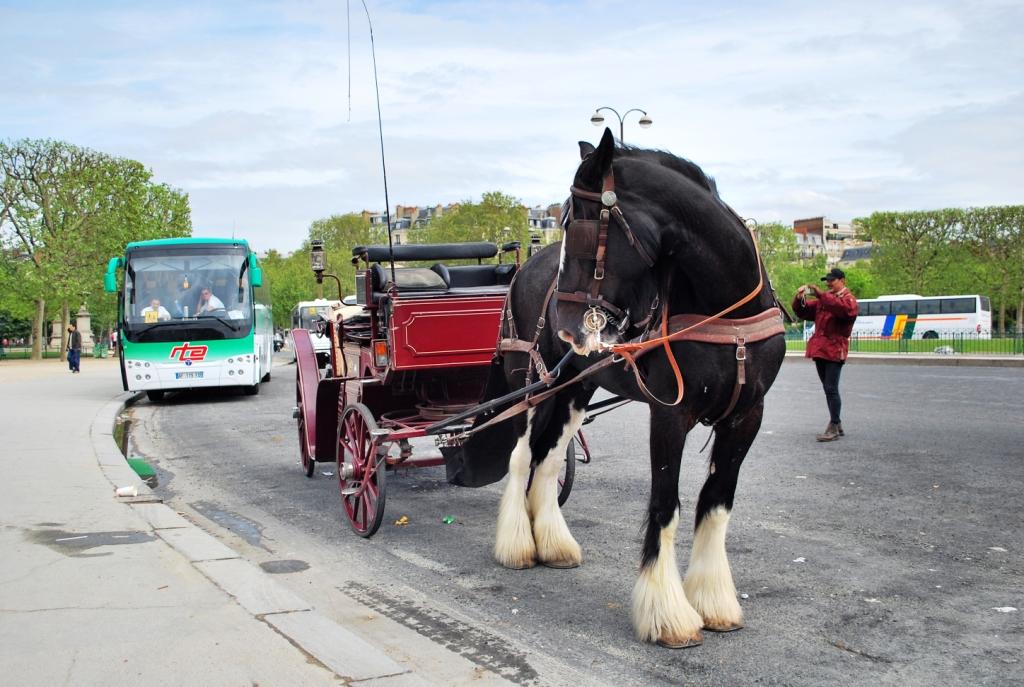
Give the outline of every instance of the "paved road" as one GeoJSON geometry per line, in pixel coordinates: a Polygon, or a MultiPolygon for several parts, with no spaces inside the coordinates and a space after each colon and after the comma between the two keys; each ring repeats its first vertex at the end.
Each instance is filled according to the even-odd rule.
{"type": "MultiPolygon", "coordinates": [[[[706,636],[704,646],[678,653],[638,643],[631,636],[627,605],[637,566],[647,487],[645,408],[633,404],[601,418],[588,428],[595,463],[578,468],[576,486],[564,512],[585,552],[581,569],[509,571],[494,565],[489,553],[500,487],[460,489],[446,485],[442,467],[402,472],[388,482],[387,520],[373,540],[360,540],[341,522],[335,480],[320,473],[310,481],[300,473],[294,425],[292,367],[281,367],[257,398],[215,393],[174,397],[156,407],[144,401],[135,407],[133,433],[137,446],[160,468],[161,490],[173,504],[271,570],[293,571],[279,577],[327,612],[387,616],[517,683],[561,684],[580,680],[613,684],[995,684],[1024,683],[1024,535],[1019,525],[1024,506],[1024,432],[1019,421],[1024,372],[1014,369],[850,365],[843,375],[845,440],[819,445],[812,437],[826,425],[823,398],[811,365],[789,359],[770,395],[764,428],[743,468],[727,547],[748,626],[739,633],[706,636]],[[392,524],[402,514],[411,520],[404,528],[392,524]]],[[[707,459],[698,453],[708,430],[699,427],[686,448],[681,488],[685,515],[691,517],[707,459]]],[[[679,561],[688,560],[688,536],[679,542],[679,561]]]]}

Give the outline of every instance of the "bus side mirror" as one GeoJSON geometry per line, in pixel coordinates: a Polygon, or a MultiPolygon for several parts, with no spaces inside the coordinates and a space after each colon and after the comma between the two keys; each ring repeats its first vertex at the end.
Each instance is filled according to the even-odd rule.
{"type": "Polygon", "coordinates": [[[255,253],[250,253],[249,256],[250,280],[252,287],[261,287],[263,282],[262,275],[262,269],[258,265],[255,253]]]}
{"type": "Polygon", "coordinates": [[[119,257],[115,257],[110,259],[104,278],[104,290],[108,293],[117,293],[117,270],[123,266],[124,262],[123,258],[119,257]]]}

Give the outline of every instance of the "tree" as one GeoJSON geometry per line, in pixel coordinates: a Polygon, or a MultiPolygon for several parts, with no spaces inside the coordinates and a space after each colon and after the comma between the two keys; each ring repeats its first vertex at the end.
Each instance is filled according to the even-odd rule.
{"type": "MultiPolygon", "coordinates": [[[[343,215],[334,215],[328,218],[316,220],[310,225],[309,236],[310,240],[317,239],[323,240],[327,256],[327,271],[338,276],[341,283],[343,295],[354,293],[355,284],[356,266],[352,264],[352,249],[358,246],[374,244],[387,243],[387,237],[383,230],[374,230],[368,221],[357,214],[350,213],[343,215]]],[[[336,288],[332,280],[326,280],[324,286],[314,293],[332,299],[336,297],[336,288]]],[[[310,244],[306,243],[301,250],[306,271],[310,273],[308,259],[310,244]]],[[[312,281],[313,289],[318,286],[312,281]]]]}
{"type": "Polygon", "coordinates": [[[962,211],[954,209],[931,211],[903,212],[877,212],[858,222],[864,226],[873,238],[872,270],[881,286],[889,293],[916,293],[925,295],[944,281],[944,270],[951,258],[950,241],[961,233],[962,211]]]}
{"type": "Polygon", "coordinates": [[[121,252],[128,241],[190,235],[191,223],[187,195],[166,186],[151,184],[151,173],[136,161],[113,157],[64,142],[47,140],[26,140],[0,144],[0,247],[22,259],[12,269],[22,288],[21,297],[34,302],[33,358],[40,358],[47,301],[60,302],[63,322],[68,322],[71,302],[79,303],[94,294],[93,307],[112,309],[112,298],[99,295],[106,259],[121,252]]]}
{"type": "Polygon", "coordinates": [[[1016,330],[1018,334],[1024,332],[1024,206],[995,207],[973,208],[964,212],[963,235],[965,244],[969,252],[983,261],[987,267],[998,309],[999,331],[1007,333],[1006,312],[1008,307],[1016,305],[1016,330]]]}
{"type": "Polygon", "coordinates": [[[298,302],[314,298],[318,292],[318,286],[309,265],[308,243],[303,248],[286,257],[272,249],[259,262],[270,285],[273,308],[273,320],[275,328],[290,328],[290,313],[298,302]]]}
{"type": "Polygon", "coordinates": [[[415,243],[440,243],[490,241],[500,246],[507,242],[518,241],[525,247],[529,244],[529,227],[527,210],[519,200],[497,191],[483,193],[480,203],[464,202],[440,217],[434,219],[424,228],[409,233],[415,243]]]}

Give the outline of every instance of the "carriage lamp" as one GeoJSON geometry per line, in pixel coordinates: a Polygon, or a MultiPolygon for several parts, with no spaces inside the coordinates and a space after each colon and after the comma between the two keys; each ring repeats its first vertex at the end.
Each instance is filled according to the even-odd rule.
{"type": "Polygon", "coordinates": [[[314,240],[311,242],[310,261],[311,270],[316,274],[317,283],[322,283],[323,275],[326,268],[326,257],[322,240],[314,240]]]}
{"type": "Polygon", "coordinates": [[[376,367],[387,367],[389,363],[389,355],[388,344],[386,340],[374,340],[373,343],[374,363],[376,367]]]}

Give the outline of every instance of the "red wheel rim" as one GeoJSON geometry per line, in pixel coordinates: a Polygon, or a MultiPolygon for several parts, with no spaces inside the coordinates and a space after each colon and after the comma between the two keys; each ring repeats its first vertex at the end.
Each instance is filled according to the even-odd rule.
{"type": "Polygon", "coordinates": [[[368,537],[375,533],[382,520],[384,458],[377,456],[378,442],[371,434],[365,417],[358,409],[350,408],[343,417],[343,425],[339,434],[338,464],[339,486],[343,506],[352,529],[361,536],[368,537]]]}
{"type": "Polygon", "coordinates": [[[304,410],[301,389],[301,385],[297,379],[296,386],[296,405],[298,409],[297,425],[302,466],[307,476],[312,476],[313,471],[307,443],[305,420],[304,410]]]}

